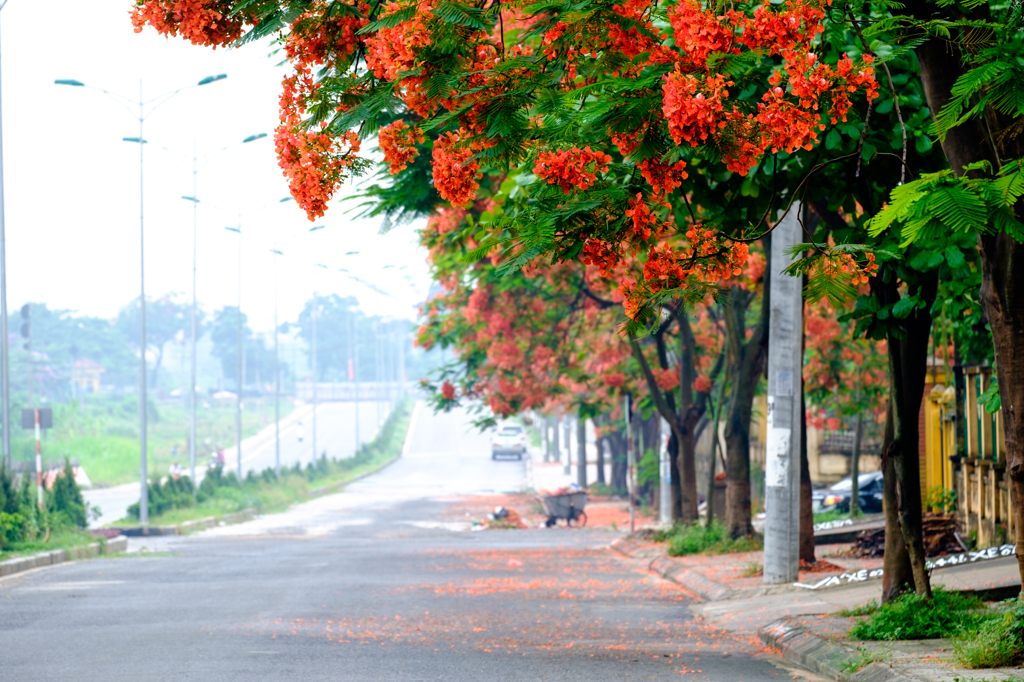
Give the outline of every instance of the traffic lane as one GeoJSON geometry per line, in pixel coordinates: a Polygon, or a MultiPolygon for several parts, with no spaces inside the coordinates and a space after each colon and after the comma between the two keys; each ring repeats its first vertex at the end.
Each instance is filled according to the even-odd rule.
{"type": "Polygon", "coordinates": [[[676,679],[681,673],[712,680],[767,680],[795,674],[743,642],[706,628],[688,612],[686,592],[607,550],[608,535],[600,532],[555,530],[452,532],[417,528],[418,519],[443,517],[444,505],[435,501],[410,501],[379,511],[357,510],[370,521],[350,524],[325,535],[307,535],[301,525],[274,537],[192,537],[179,541],[172,556],[79,562],[0,581],[0,639],[0,667],[14,679],[177,680],[204,675],[226,680],[248,680],[257,675],[288,679],[345,680],[563,680],[676,679]]]}
{"type": "Polygon", "coordinates": [[[471,414],[463,408],[435,414],[426,403],[417,403],[411,423],[412,433],[409,438],[409,448],[402,458],[388,468],[385,475],[371,476],[347,487],[347,492],[371,494],[379,492],[409,500],[450,495],[520,491],[527,487],[526,465],[524,461],[491,459],[490,434],[473,427],[471,414]]]}
{"type": "MultiPolygon", "coordinates": [[[[338,402],[319,404],[317,411],[317,451],[321,454],[326,451],[329,458],[339,459],[351,457],[355,450],[355,436],[356,408],[354,403],[338,402]]],[[[312,413],[306,410],[301,417],[281,426],[280,436],[281,466],[290,467],[297,463],[304,465],[313,460],[312,437],[312,413]]],[[[275,466],[275,439],[272,433],[269,437],[254,447],[247,450],[243,442],[243,476],[250,471],[260,472],[266,468],[275,466]]],[[[373,439],[378,431],[375,403],[360,402],[359,409],[360,441],[365,444],[373,439]]],[[[232,463],[230,456],[227,460],[229,467],[232,463]]]]}

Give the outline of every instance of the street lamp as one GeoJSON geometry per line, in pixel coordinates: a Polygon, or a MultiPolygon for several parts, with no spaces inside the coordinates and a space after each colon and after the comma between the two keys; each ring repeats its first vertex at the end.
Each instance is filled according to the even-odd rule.
{"type": "Polygon", "coordinates": [[[238,227],[226,227],[225,229],[238,234],[238,302],[237,306],[238,380],[237,384],[238,390],[236,405],[236,433],[237,475],[240,482],[242,478],[242,390],[244,383],[244,362],[243,327],[241,307],[242,291],[242,236],[240,226],[240,215],[238,227]]]}
{"type": "MultiPolygon", "coordinates": [[[[190,402],[190,435],[189,442],[190,474],[193,484],[196,480],[195,471],[197,427],[196,390],[197,358],[197,213],[199,201],[197,192],[198,160],[208,160],[240,144],[245,144],[266,137],[265,132],[248,136],[240,143],[229,145],[201,157],[197,155],[195,141],[192,154],[193,196],[181,196],[182,199],[192,202],[193,208],[193,252],[192,283],[191,330],[190,402]]],[[[241,443],[239,434],[238,448],[240,453],[241,443]]],[[[241,399],[239,386],[239,403],[241,399]]],[[[195,486],[192,493],[196,494],[195,486]]],[[[241,473],[239,468],[239,478],[241,473]]]]}
{"type": "MultiPolygon", "coordinates": [[[[3,160],[2,107],[2,97],[0,97],[0,427],[2,427],[2,455],[5,465],[9,468],[12,463],[10,443],[9,370],[8,315],[6,289],[6,249],[5,226],[3,160]]],[[[0,3],[0,11],[7,4],[7,0],[0,3]]]]}
{"type": "MultiPolygon", "coordinates": [[[[139,386],[140,464],[140,523],[147,526],[149,521],[148,504],[147,438],[147,370],[146,355],[147,345],[146,322],[145,279],[144,182],[143,150],[146,143],[144,136],[144,122],[159,107],[184,90],[209,84],[226,78],[226,74],[204,77],[196,85],[183,87],[148,100],[143,100],[143,83],[140,78],[139,100],[88,85],[73,79],[57,79],[54,84],[76,87],[84,87],[102,92],[122,106],[138,105],[139,137],[124,137],[123,141],[139,144],[140,198],[140,351],[139,386]],[[144,110],[150,106],[148,113],[144,110]]],[[[6,314],[4,310],[4,320],[6,325],[6,314]]]]}
{"type": "MultiPolygon", "coordinates": [[[[279,342],[278,317],[277,278],[277,259],[273,258],[274,309],[274,337],[275,391],[275,472],[280,476],[280,432],[279,428],[280,420],[279,406],[280,392],[279,342]]],[[[271,249],[271,253],[280,256],[284,253],[276,249],[271,249]]]]}
{"type": "MultiPolygon", "coordinates": [[[[313,462],[315,463],[317,456],[317,410],[318,406],[317,383],[317,321],[319,309],[318,296],[316,284],[316,272],[314,269],[314,278],[313,307],[311,319],[312,325],[311,353],[312,359],[311,365],[312,373],[312,401],[313,405],[312,418],[312,434],[313,462]]],[[[328,269],[328,266],[321,264],[315,264],[319,268],[328,269]]],[[[311,232],[322,228],[324,226],[318,226],[310,229],[311,232]]]]}

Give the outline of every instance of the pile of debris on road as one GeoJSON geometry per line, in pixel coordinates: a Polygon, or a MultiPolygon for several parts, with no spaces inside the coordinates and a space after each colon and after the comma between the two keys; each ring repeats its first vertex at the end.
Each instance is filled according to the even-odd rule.
{"type": "Polygon", "coordinates": [[[493,514],[489,514],[487,519],[483,525],[488,529],[525,529],[529,527],[515,510],[504,507],[497,507],[493,514]]]}
{"type": "MultiPolygon", "coordinates": [[[[935,513],[926,513],[922,519],[923,539],[926,556],[930,558],[967,551],[967,547],[957,534],[955,516],[935,513]]],[[[885,536],[885,527],[862,531],[856,538],[852,554],[864,557],[880,557],[884,556],[885,536]]]]}

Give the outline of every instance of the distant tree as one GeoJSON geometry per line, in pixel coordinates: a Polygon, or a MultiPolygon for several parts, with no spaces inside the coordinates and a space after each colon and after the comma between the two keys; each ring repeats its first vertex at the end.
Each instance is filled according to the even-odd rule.
{"type": "MultiPolygon", "coordinates": [[[[147,302],[146,315],[146,326],[147,350],[152,350],[157,357],[152,369],[151,386],[155,387],[162,362],[165,344],[181,332],[190,333],[189,305],[178,294],[168,294],[159,299],[147,302]]],[[[120,311],[116,324],[117,328],[132,347],[139,351],[140,321],[140,313],[139,299],[137,298],[120,311]]],[[[202,314],[200,310],[198,322],[202,323],[202,314]]]]}
{"type": "MultiPolygon", "coordinates": [[[[135,374],[135,358],[131,346],[110,320],[76,314],[74,310],[50,310],[45,303],[32,303],[32,342],[35,392],[56,399],[63,393],[72,374],[75,360],[88,359],[101,365],[106,370],[102,381],[119,385],[130,384],[135,374]]],[[[28,357],[19,338],[19,342],[12,346],[12,388],[17,394],[27,390],[28,357]]],[[[14,334],[21,326],[20,312],[16,311],[10,316],[9,325],[14,334]]]]}
{"type": "MultiPolygon", "coordinates": [[[[238,320],[239,310],[237,306],[226,306],[215,312],[209,331],[213,347],[212,352],[221,362],[224,377],[237,380],[238,358],[238,320]]],[[[247,349],[251,342],[252,332],[247,323],[247,316],[242,312],[241,317],[243,342],[247,349]]]]}

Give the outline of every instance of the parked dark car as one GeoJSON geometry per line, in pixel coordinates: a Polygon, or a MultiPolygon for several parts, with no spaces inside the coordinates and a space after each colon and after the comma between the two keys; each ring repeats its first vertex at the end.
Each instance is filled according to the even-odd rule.
{"type": "MultiPolygon", "coordinates": [[[[850,510],[852,487],[852,478],[845,478],[827,489],[814,491],[812,495],[812,507],[815,513],[835,510],[846,513],[850,510]]],[[[882,513],[883,476],[881,471],[859,474],[859,486],[860,508],[863,513],[882,513]]]]}

